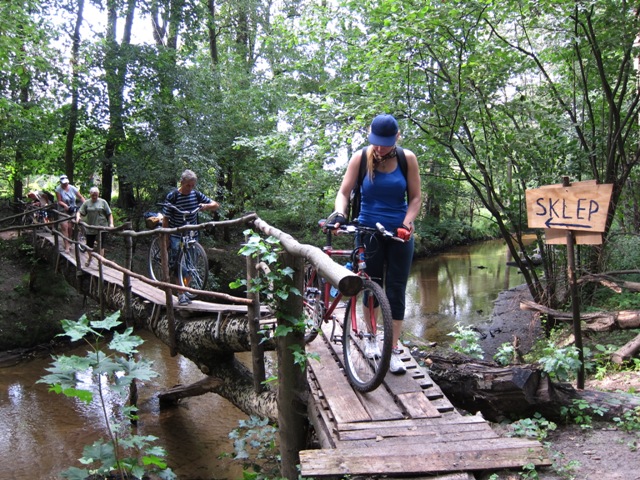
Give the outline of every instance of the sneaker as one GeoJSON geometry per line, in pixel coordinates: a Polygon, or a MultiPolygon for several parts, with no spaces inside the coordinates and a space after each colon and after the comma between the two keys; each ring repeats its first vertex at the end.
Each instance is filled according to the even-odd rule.
{"type": "Polygon", "coordinates": [[[375,338],[365,339],[365,345],[364,343],[366,357],[370,359],[379,358],[381,357],[381,352],[377,342],[375,338]]]}
{"type": "Polygon", "coordinates": [[[399,348],[393,348],[392,353],[390,361],[390,365],[389,369],[391,373],[396,374],[403,374],[407,371],[400,356],[404,352],[399,348]]]}
{"type": "Polygon", "coordinates": [[[178,303],[183,306],[192,303],[191,300],[185,294],[181,294],[178,298],[179,298],[179,302],[178,303]]]}

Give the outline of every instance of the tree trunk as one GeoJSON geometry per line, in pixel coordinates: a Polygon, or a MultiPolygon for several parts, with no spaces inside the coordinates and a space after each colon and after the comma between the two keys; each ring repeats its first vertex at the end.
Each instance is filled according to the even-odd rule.
{"type": "Polygon", "coordinates": [[[471,359],[458,354],[453,354],[447,357],[432,355],[428,357],[429,375],[438,385],[449,400],[457,407],[473,413],[480,412],[487,420],[498,422],[518,416],[529,417],[538,412],[548,419],[555,420],[564,420],[562,407],[572,407],[574,399],[586,400],[590,405],[607,408],[602,418],[609,420],[619,416],[625,411],[640,406],[640,397],[630,394],[576,390],[571,385],[554,383],[535,365],[514,365],[501,367],[491,363],[471,359]]]}
{"type": "Polygon", "coordinates": [[[72,67],[71,78],[71,102],[68,121],[68,130],[67,132],[64,156],[65,166],[65,172],[72,184],[74,180],[75,163],[73,155],[73,148],[75,136],[77,131],[78,115],[79,87],[79,61],[80,63],[79,55],[81,38],[80,37],[80,32],[83,20],[84,0],[78,0],[76,21],[72,39],[72,52],[71,63],[72,67]]]}
{"type": "MultiPolygon", "coordinates": [[[[129,58],[128,51],[130,44],[132,27],[137,0],[127,0],[122,42],[118,45],[117,36],[117,24],[118,14],[116,2],[109,2],[106,38],[106,49],[104,57],[104,65],[108,96],[109,108],[109,129],[105,146],[102,173],[101,195],[107,202],[111,202],[113,183],[114,159],[117,154],[120,143],[125,139],[124,124],[124,94],[129,58]]],[[[131,186],[127,187],[127,182],[120,178],[119,206],[124,208],[134,206],[127,204],[133,196],[131,186]]]]}
{"type": "MultiPolygon", "coordinates": [[[[596,332],[609,331],[617,329],[630,329],[640,327],[640,311],[633,311],[607,312],[581,313],[581,319],[586,325],[584,330],[596,332]]],[[[520,307],[523,310],[530,310],[554,316],[559,321],[572,322],[572,313],[563,312],[546,307],[529,300],[521,300],[520,307]]]]}

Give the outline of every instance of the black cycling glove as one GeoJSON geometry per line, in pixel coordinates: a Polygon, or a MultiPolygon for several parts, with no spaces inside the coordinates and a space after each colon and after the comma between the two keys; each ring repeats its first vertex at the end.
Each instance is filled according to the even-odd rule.
{"type": "Polygon", "coordinates": [[[343,214],[339,212],[333,212],[328,218],[326,222],[327,225],[332,225],[339,224],[342,226],[346,225],[348,223],[347,220],[343,214]]]}

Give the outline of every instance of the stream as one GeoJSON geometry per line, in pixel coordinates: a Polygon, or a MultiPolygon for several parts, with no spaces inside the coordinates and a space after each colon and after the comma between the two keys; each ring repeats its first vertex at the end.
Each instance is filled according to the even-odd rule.
{"type": "MultiPolygon", "coordinates": [[[[45,384],[36,383],[51,363],[51,358],[38,358],[0,370],[0,457],[2,462],[0,478],[34,480],[57,479],[59,472],[71,466],[78,466],[83,447],[104,435],[104,427],[97,403],[86,405],[78,400],[48,392],[45,384]]],[[[158,391],[180,384],[190,384],[204,377],[193,363],[179,355],[171,358],[168,347],[148,332],[137,332],[146,341],[140,348],[140,354],[153,362],[153,368],[161,375],[139,387],[139,424],[137,434],[159,436],[158,444],[166,448],[168,464],[181,480],[242,479],[242,466],[225,455],[233,452],[233,445],[228,435],[246,415],[226,400],[214,394],[186,399],[177,407],[160,410],[156,395],[158,391]]],[[[455,330],[455,324],[473,325],[485,322],[491,314],[493,303],[500,292],[521,284],[523,280],[517,269],[506,265],[509,259],[503,241],[495,240],[457,248],[414,263],[408,287],[405,331],[430,342],[451,343],[452,338],[447,334],[455,330]]],[[[84,356],[84,348],[73,353],[84,356]]]]}

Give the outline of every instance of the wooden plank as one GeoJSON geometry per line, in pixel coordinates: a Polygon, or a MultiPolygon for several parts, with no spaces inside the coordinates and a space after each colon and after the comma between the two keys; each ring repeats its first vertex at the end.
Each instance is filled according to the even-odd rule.
{"type": "Polygon", "coordinates": [[[397,395],[396,397],[404,407],[408,414],[413,418],[419,418],[440,417],[441,415],[437,408],[433,406],[421,390],[420,392],[410,392],[397,395]]]}
{"type": "Polygon", "coordinates": [[[301,475],[313,477],[340,475],[369,475],[382,473],[407,475],[443,472],[462,472],[474,470],[489,470],[505,468],[515,468],[530,464],[544,466],[551,464],[542,445],[535,441],[511,438],[483,439],[477,442],[438,443],[417,445],[412,443],[406,444],[404,448],[395,448],[392,455],[388,455],[390,450],[384,445],[353,449],[319,450],[300,451],[301,475]]]}
{"type": "MultiPolygon", "coordinates": [[[[402,410],[395,402],[394,397],[382,386],[371,392],[363,393],[353,391],[369,415],[369,420],[391,420],[404,418],[404,414],[402,410]]],[[[343,366],[343,359],[342,346],[329,341],[331,333],[331,324],[324,324],[323,328],[325,344],[332,351],[334,360],[338,358],[340,371],[344,373],[343,366]]],[[[345,373],[340,381],[346,382],[345,388],[351,388],[345,373]]]]}
{"type": "Polygon", "coordinates": [[[315,376],[335,418],[338,423],[351,422],[361,422],[370,420],[370,416],[361,405],[360,401],[344,377],[344,373],[340,369],[327,348],[323,337],[319,337],[314,341],[307,345],[307,351],[311,354],[318,355],[320,360],[309,358],[309,368],[312,369],[315,376]]]}
{"type": "MultiPolygon", "coordinates": [[[[599,245],[603,243],[603,234],[599,232],[591,232],[578,230],[574,232],[575,245],[599,245]]],[[[567,230],[544,229],[545,237],[545,244],[552,245],[567,245],[567,230]]]]}
{"type": "Polygon", "coordinates": [[[344,424],[340,426],[343,431],[350,430],[364,430],[370,428],[383,428],[387,427],[402,428],[409,428],[413,427],[422,428],[426,428],[445,424],[453,426],[457,425],[465,429],[465,425],[478,423],[488,426],[487,422],[480,416],[463,416],[453,412],[445,414],[441,417],[437,418],[407,419],[390,421],[391,422],[371,422],[366,424],[358,423],[344,424]]]}
{"type": "MultiPolygon", "coordinates": [[[[412,480],[475,480],[476,478],[473,474],[465,472],[460,473],[449,473],[438,475],[418,476],[411,476],[412,480]]],[[[406,480],[406,477],[391,477],[384,474],[384,480],[406,480]]]]}
{"type": "Polygon", "coordinates": [[[471,440],[481,438],[498,438],[497,433],[486,423],[467,424],[462,426],[458,424],[452,424],[432,425],[427,427],[419,428],[414,425],[407,427],[395,426],[395,422],[389,422],[389,425],[380,425],[366,429],[345,431],[341,432],[341,438],[346,441],[359,441],[375,439],[387,439],[399,436],[402,440],[406,437],[423,437],[427,439],[432,438],[436,441],[451,441],[453,438],[471,440]]]}
{"type": "Polygon", "coordinates": [[[308,404],[308,411],[309,419],[315,430],[315,435],[322,448],[336,448],[337,444],[330,426],[333,423],[327,415],[328,411],[325,407],[324,403],[319,397],[320,392],[317,389],[316,383],[309,381],[312,400],[308,404]]]}

